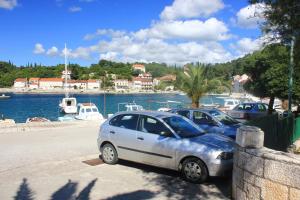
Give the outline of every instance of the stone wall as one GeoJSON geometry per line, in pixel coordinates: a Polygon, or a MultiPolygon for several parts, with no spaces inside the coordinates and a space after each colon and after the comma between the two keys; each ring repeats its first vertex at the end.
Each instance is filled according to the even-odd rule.
{"type": "Polygon", "coordinates": [[[251,148],[247,147],[247,144],[241,144],[238,140],[243,141],[247,143],[247,140],[242,133],[238,133],[237,140],[237,147],[234,154],[233,181],[233,189],[232,193],[233,199],[239,200],[250,199],[282,200],[300,200],[300,156],[283,152],[276,151],[262,147],[257,147],[251,148]],[[245,140],[241,140],[242,137],[245,140]]]}

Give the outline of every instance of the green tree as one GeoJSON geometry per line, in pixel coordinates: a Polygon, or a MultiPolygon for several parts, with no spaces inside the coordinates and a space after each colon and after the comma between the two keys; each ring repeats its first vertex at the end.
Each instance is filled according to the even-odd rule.
{"type": "Polygon", "coordinates": [[[268,97],[270,98],[269,109],[269,113],[271,113],[273,106],[275,97],[283,99],[287,97],[288,81],[288,64],[289,56],[287,47],[279,44],[273,44],[266,47],[261,51],[256,52],[246,58],[248,65],[245,66],[245,72],[252,78],[244,86],[247,91],[259,97],[263,98],[268,97]]]}

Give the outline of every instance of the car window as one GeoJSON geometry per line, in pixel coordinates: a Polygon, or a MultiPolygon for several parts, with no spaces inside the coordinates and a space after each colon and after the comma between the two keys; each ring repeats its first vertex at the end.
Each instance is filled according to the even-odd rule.
{"type": "Polygon", "coordinates": [[[229,101],[228,100],[227,105],[234,105],[233,101],[229,101]]]}
{"type": "Polygon", "coordinates": [[[178,114],[185,117],[189,119],[189,111],[183,110],[179,111],[177,111],[177,115],[178,114]]]}
{"type": "Polygon", "coordinates": [[[239,122],[228,115],[218,110],[210,110],[209,113],[213,116],[214,116],[215,119],[225,125],[231,125],[238,124],[239,122]]]}
{"type": "Polygon", "coordinates": [[[233,109],[236,110],[248,110],[249,111],[250,109],[251,111],[254,106],[253,104],[241,104],[239,105],[233,109]]]}
{"type": "Polygon", "coordinates": [[[172,133],[163,123],[156,119],[148,116],[145,116],[141,115],[139,121],[139,126],[138,130],[146,133],[150,133],[160,135],[166,136],[170,137],[174,135],[172,133]]]}
{"type": "Polygon", "coordinates": [[[171,117],[167,117],[163,119],[173,130],[175,132],[182,138],[186,138],[195,137],[202,135],[205,133],[203,130],[196,126],[190,121],[189,120],[182,117],[177,116],[173,116],[171,117]]]}
{"type": "Polygon", "coordinates": [[[117,127],[129,129],[134,130],[136,130],[137,127],[138,115],[134,114],[126,114],[124,115],[119,115],[111,119],[109,124],[113,126],[117,126],[117,127]]]}
{"type": "Polygon", "coordinates": [[[258,111],[262,112],[266,111],[266,108],[264,104],[257,104],[258,111]]]}
{"type": "Polygon", "coordinates": [[[213,123],[213,121],[212,117],[211,117],[205,113],[198,111],[194,111],[193,114],[193,122],[197,124],[208,124],[213,123]]]}

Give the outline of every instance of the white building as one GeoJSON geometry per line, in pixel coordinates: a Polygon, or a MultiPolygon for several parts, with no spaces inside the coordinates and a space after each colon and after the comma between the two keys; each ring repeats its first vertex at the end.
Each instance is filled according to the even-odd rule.
{"type": "Polygon", "coordinates": [[[39,81],[39,88],[42,89],[48,89],[63,88],[63,79],[61,78],[41,78],[39,81]]]}
{"type": "Polygon", "coordinates": [[[69,88],[78,89],[82,89],[86,90],[87,88],[87,80],[69,80],[68,83],[69,88]]]}
{"type": "Polygon", "coordinates": [[[133,64],[132,66],[133,70],[138,70],[144,73],[146,72],[145,67],[143,64],[133,64]]]}
{"type": "Polygon", "coordinates": [[[153,83],[151,79],[138,77],[134,77],[132,83],[132,88],[136,90],[152,90],[153,88],[153,83]]]}
{"type": "Polygon", "coordinates": [[[91,79],[89,80],[87,80],[87,89],[92,90],[100,90],[101,86],[101,80],[91,79]]]}
{"type": "Polygon", "coordinates": [[[14,82],[14,88],[26,88],[27,86],[27,78],[17,78],[14,82]]]}
{"type": "Polygon", "coordinates": [[[72,72],[69,70],[68,69],[66,73],[65,69],[63,72],[62,70],[62,74],[61,78],[64,79],[65,79],[65,77],[66,75],[68,80],[69,79],[70,81],[72,72]]]}
{"type": "Polygon", "coordinates": [[[112,81],[114,82],[114,86],[116,91],[121,91],[128,90],[129,88],[129,83],[127,79],[119,79],[112,81]]]}
{"type": "Polygon", "coordinates": [[[28,82],[28,85],[29,89],[38,89],[39,87],[39,82],[40,78],[36,78],[38,77],[34,78],[30,78],[28,82]]]}

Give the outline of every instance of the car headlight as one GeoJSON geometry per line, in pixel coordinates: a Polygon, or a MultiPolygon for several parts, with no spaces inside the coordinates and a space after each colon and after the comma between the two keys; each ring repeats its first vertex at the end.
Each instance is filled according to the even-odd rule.
{"type": "Polygon", "coordinates": [[[217,157],[217,159],[224,160],[229,160],[233,158],[233,153],[231,152],[224,152],[220,153],[217,157]]]}

